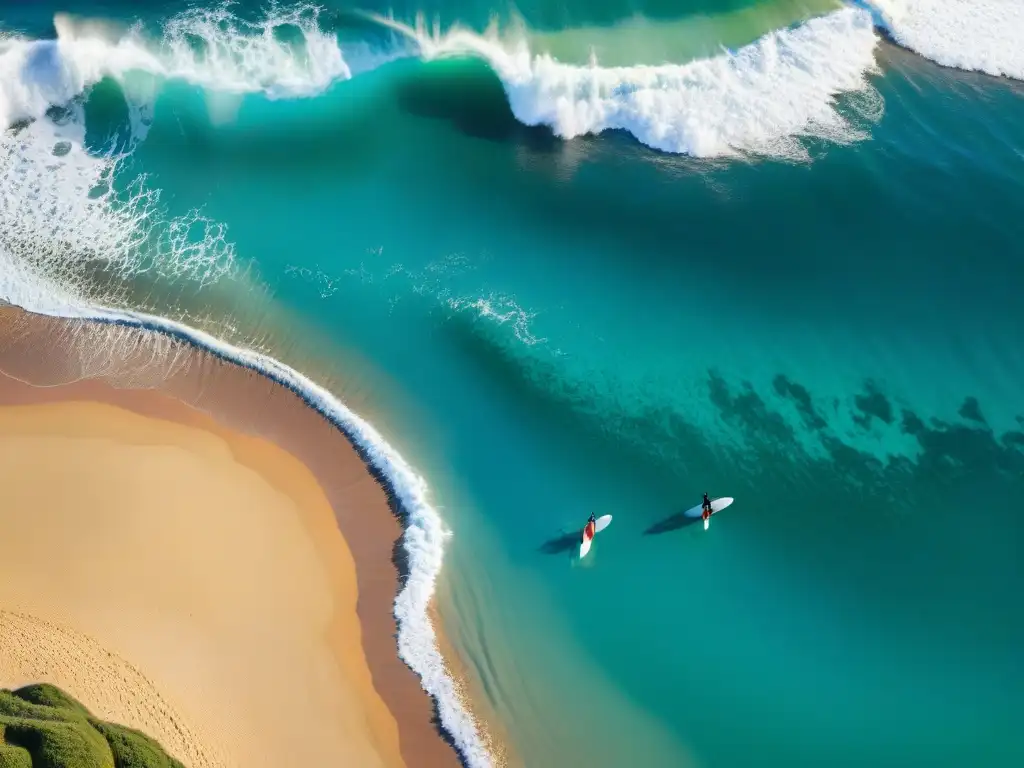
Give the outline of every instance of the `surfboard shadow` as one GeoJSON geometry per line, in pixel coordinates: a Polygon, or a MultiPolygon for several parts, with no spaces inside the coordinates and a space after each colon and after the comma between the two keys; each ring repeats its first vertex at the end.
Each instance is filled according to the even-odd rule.
{"type": "Polygon", "coordinates": [[[552,555],[564,553],[579,547],[580,541],[580,531],[563,534],[544,543],[537,550],[543,553],[552,555]]]}
{"type": "Polygon", "coordinates": [[[689,517],[684,512],[680,512],[669,517],[653,525],[644,531],[644,535],[656,535],[670,532],[681,529],[702,521],[702,517],[689,517]]]}

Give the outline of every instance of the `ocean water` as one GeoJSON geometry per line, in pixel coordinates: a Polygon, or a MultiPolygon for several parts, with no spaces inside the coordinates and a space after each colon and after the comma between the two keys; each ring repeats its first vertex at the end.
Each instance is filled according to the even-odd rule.
{"type": "Polygon", "coordinates": [[[82,2],[0,5],[0,118],[11,128],[0,143],[0,292],[5,300],[48,313],[164,317],[265,357],[249,359],[304,388],[270,357],[306,375],[370,422],[350,428],[371,447],[406,495],[413,574],[395,607],[402,626],[397,652],[421,675],[468,765],[496,763],[484,734],[505,745],[511,763],[533,766],[1020,765],[1024,759],[1024,570],[1024,303],[1024,6],[1015,0],[573,2],[502,5],[468,0],[351,6],[82,2]],[[439,664],[424,609],[431,592],[468,684],[460,701],[439,664]],[[704,493],[737,499],[705,532],[680,514],[704,493]],[[590,512],[615,516],[584,561],[575,556],[579,531],[590,512]]]}

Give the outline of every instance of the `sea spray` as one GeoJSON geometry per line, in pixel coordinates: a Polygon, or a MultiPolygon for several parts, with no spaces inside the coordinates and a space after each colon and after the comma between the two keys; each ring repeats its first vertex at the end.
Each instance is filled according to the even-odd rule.
{"type": "Polygon", "coordinates": [[[0,121],[5,127],[16,121],[42,117],[49,107],[66,104],[107,76],[125,85],[130,101],[151,100],[156,88],[153,79],[186,81],[213,91],[229,93],[261,92],[271,98],[313,97],[338,80],[348,79],[352,74],[335,33],[319,29],[319,10],[313,6],[301,5],[292,9],[276,10],[257,21],[246,21],[233,14],[228,6],[210,9],[194,8],[168,19],[154,38],[137,25],[126,30],[61,14],[54,18],[56,40],[30,40],[15,36],[0,38],[0,121]],[[291,35],[280,34],[286,29],[294,30],[291,35]]]}

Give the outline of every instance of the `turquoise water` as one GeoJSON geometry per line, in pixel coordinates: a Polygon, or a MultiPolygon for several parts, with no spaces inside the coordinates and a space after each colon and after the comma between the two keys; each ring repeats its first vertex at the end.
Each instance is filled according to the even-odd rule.
{"type": "Polygon", "coordinates": [[[478,3],[394,6],[393,26],[343,8],[295,15],[238,6],[213,18],[171,3],[145,10],[140,34],[51,23],[54,11],[125,22],[141,11],[110,3],[3,12],[4,28],[63,46],[0,49],[0,110],[8,119],[41,118],[4,139],[4,297],[43,310],[84,301],[166,315],[277,357],[320,380],[367,417],[427,480],[431,498],[450,531],[436,597],[445,628],[467,670],[476,704],[519,762],[532,766],[1019,765],[1022,759],[1024,486],[1024,354],[1021,349],[1024,214],[1024,24],[1011,3],[777,3],[538,4],[511,9],[478,3]],[[705,492],[737,499],[705,532],[679,515],[705,492]],[[575,538],[591,510],[616,519],[583,562],[574,557],[575,538]],[[494,38],[452,28],[482,32],[493,14],[502,22],[494,38]]]}

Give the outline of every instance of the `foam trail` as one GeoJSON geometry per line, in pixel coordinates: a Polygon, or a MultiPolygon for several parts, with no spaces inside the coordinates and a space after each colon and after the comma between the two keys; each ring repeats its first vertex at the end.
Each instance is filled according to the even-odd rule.
{"type": "Polygon", "coordinates": [[[416,39],[425,58],[473,54],[487,60],[503,82],[514,115],[526,125],[548,124],[558,136],[568,139],[613,129],[624,129],[651,148],[707,158],[747,153],[804,159],[806,151],[798,139],[812,137],[844,144],[864,137],[837,109],[836,99],[840,93],[859,92],[868,94],[869,117],[877,117],[879,98],[865,77],[875,69],[874,52],[877,40],[870,12],[848,7],[789,29],[775,31],[736,51],[689,63],[609,68],[563,64],[547,55],[532,55],[525,39],[501,40],[492,30],[482,35],[459,28],[428,31],[421,19],[414,28],[386,19],[377,20],[416,39]]]}
{"type": "Polygon", "coordinates": [[[1024,80],[1024,2],[1020,0],[866,0],[863,4],[874,10],[879,23],[897,43],[943,66],[979,71],[992,75],[1024,80]]]}
{"type": "Polygon", "coordinates": [[[448,299],[447,303],[450,309],[456,312],[470,310],[475,312],[478,317],[495,322],[500,326],[511,321],[514,334],[517,339],[529,347],[548,340],[535,336],[530,329],[530,322],[535,317],[535,313],[530,313],[519,306],[513,298],[491,294],[490,296],[477,298],[448,299]]]}

